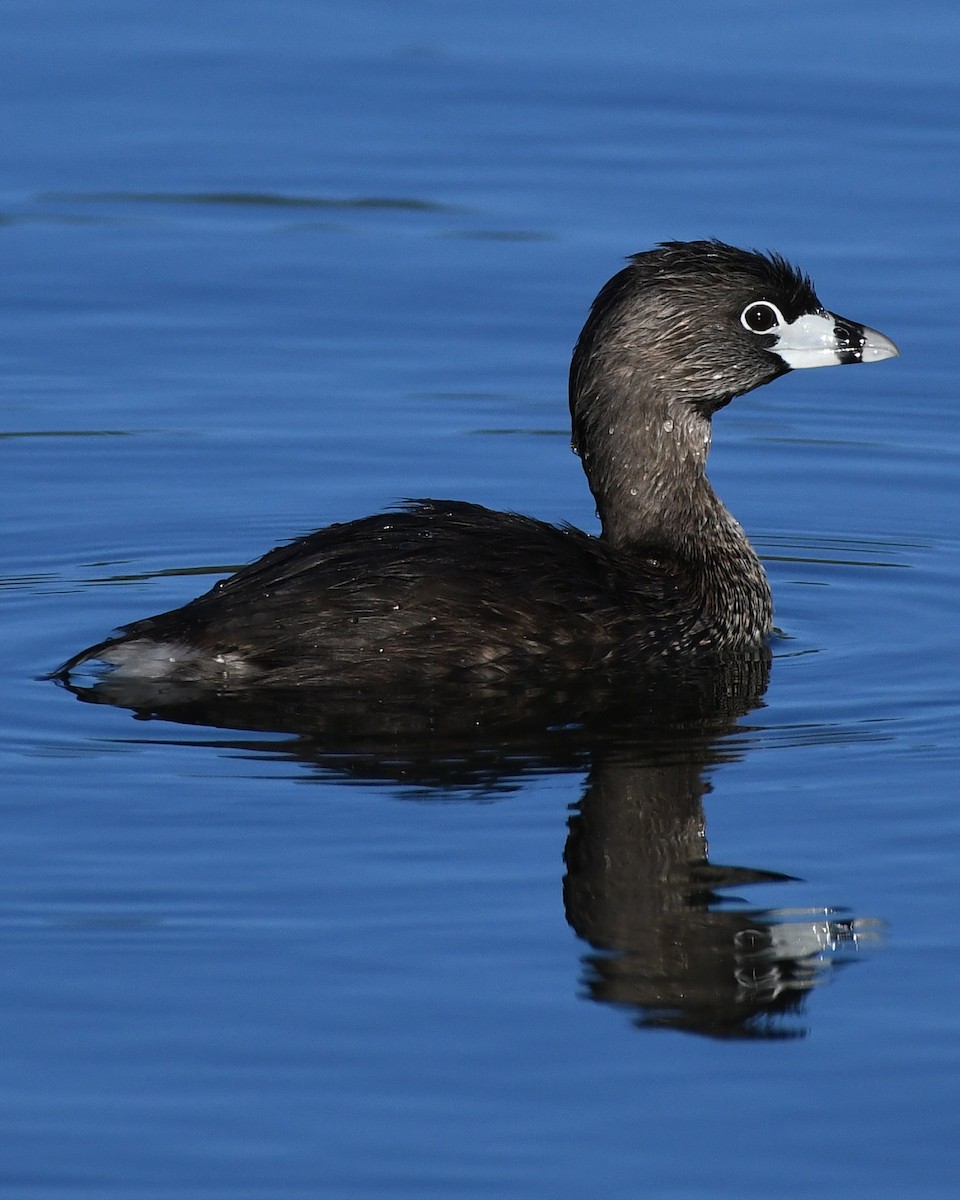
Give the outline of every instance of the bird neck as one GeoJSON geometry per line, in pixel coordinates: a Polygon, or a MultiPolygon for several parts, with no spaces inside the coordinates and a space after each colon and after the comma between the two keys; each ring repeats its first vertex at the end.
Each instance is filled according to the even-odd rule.
{"type": "Polygon", "coordinates": [[[722,508],[704,472],[711,439],[711,422],[692,412],[650,407],[642,420],[616,405],[605,419],[601,410],[588,449],[583,454],[583,463],[602,524],[604,537],[613,547],[630,542],[675,545],[690,535],[695,535],[705,521],[722,508]]]}
{"type": "Polygon", "coordinates": [[[698,594],[699,620],[717,647],[733,648],[760,644],[772,629],[772,600],[765,572],[742,528],[715,493],[706,475],[706,463],[711,441],[711,420],[687,405],[649,406],[647,420],[630,420],[618,404],[608,409],[608,420],[598,429],[584,458],[584,467],[597,504],[604,542],[627,556],[634,552],[677,560],[688,570],[698,594]]]}

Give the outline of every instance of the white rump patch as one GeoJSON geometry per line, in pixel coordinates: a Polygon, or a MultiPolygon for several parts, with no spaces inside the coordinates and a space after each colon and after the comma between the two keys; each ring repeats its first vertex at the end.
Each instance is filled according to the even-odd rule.
{"type": "Polygon", "coordinates": [[[236,653],[212,654],[184,644],[161,642],[138,639],[119,643],[105,649],[98,655],[98,659],[112,668],[111,675],[114,679],[125,678],[156,681],[169,680],[189,681],[210,680],[220,677],[233,677],[250,673],[252,669],[242,656],[236,653]]]}

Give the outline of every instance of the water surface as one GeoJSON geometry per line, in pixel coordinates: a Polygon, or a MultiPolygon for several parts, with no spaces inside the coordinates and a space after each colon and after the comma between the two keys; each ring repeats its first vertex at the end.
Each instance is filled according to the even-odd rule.
{"type": "Polygon", "coordinates": [[[957,733],[958,439],[954,376],[960,20],[947,5],[789,8],[694,3],[662,16],[616,0],[597,6],[271,3],[142,6],[8,3],[0,85],[9,122],[0,150],[4,391],[0,404],[2,866],[0,932],[9,971],[0,1009],[1,1190],[19,1197],[702,1196],[947,1197],[957,1193],[957,733]],[[595,528],[591,499],[569,446],[565,393],[568,357],[592,296],[627,254],[667,238],[706,236],[781,250],[812,274],[826,305],[892,335],[903,358],[865,371],[795,373],[719,414],[710,477],[766,558],[782,632],[764,696],[742,694],[687,731],[625,740],[620,730],[555,730],[549,738],[481,737],[454,753],[400,737],[356,751],[289,734],[148,721],[76,699],[37,677],[117,624],[184,601],[279,540],[416,495],[453,496],[595,528]]]}

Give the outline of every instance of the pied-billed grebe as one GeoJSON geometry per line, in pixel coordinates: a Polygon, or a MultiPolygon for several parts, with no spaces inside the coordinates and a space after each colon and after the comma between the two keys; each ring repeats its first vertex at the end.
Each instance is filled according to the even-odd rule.
{"type": "Polygon", "coordinates": [[[613,673],[758,651],[772,631],[772,600],[763,568],[740,526],[716,496],[705,474],[713,414],[733,399],[795,368],[873,362],[899,353],[886,336],[825,311],[808,279],[778,256],[744,251],[716,241],[670,242],[634,256],[597,296],[573,354],[569,386],[573,436],[603,525],[600,536],[454,501],[417,500],[389,513],[325,528],[273,550],[183,607],[125,626],[119,634],[76,655],[56,673],[69,679],[80,665],[96,660],[118,678],[187,683],[215,690],[331,684],[377,690],[422,684],[511,682],[543,686],[583,669],[613,673]]]}

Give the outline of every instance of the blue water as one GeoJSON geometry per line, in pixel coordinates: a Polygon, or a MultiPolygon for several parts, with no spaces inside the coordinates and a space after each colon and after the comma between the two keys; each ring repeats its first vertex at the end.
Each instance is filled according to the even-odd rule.
{"type": "Polygon", "coordinates": [[[6,970],[0,998],[0,1194],[18,1198],[585,1197],[955,1197],[959,1184],[958,635],[960,441],[954,384],[960,243],[960,15],[948,4],[686,4],[661,12],[633,3],[221,3],[156,5],[7,0],[0,53],[0,305],[0,622],[0,938],[6,970]],[[417,495],[453,496],[595,528],[593,506],[568,439],[565,389],[570,350],[594,293],[627,254],[664,239],[705,236],[780,250],[811,273],[827,306],[893,336],[902,359],[860,370],[797,372],[718,415],[710,477],[766,559],[783,633],[763,703],[716,736],[617,753],[602,739],[564,735],[545,747],[479,739],[461,759],[406,745],[349,756],[290,735],[136,720],[125,710],[83,704],[38,676],[116,625],[190,599],[223,573],[289,536],[417,495]],[[654,862],[701,850],[722,885],[691,894],[664,883],[654,862]]]}

